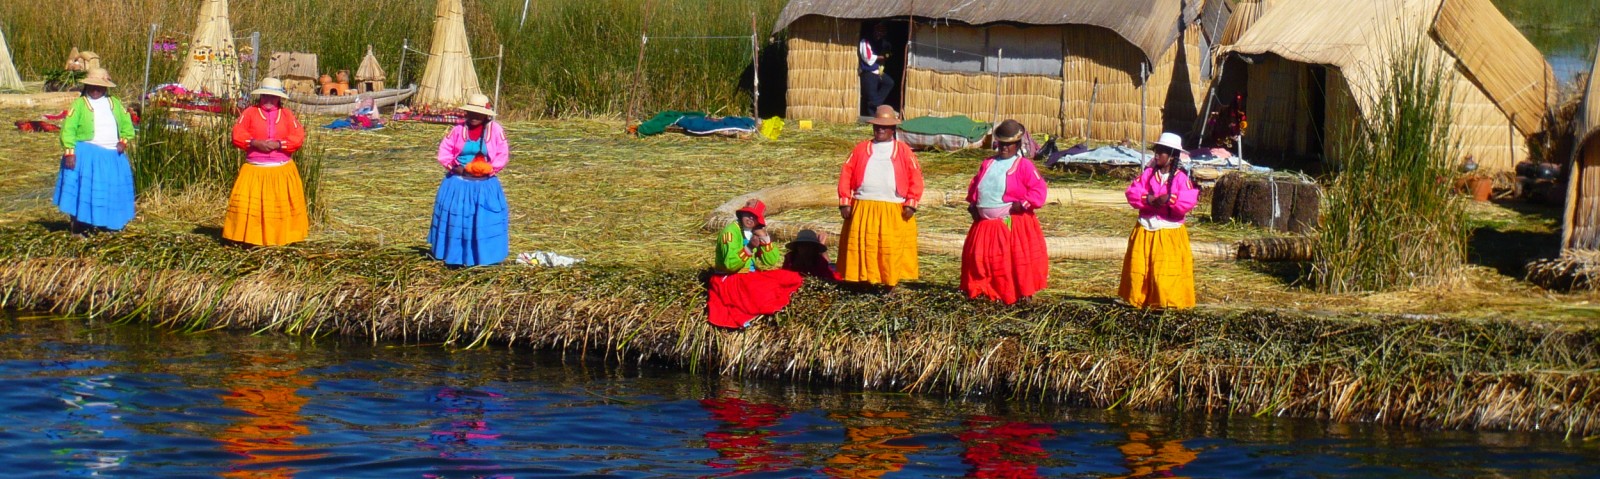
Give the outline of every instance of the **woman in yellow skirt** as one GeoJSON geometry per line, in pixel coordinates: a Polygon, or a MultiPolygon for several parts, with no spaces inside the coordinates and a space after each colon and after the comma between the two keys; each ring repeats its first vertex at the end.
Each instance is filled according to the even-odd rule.
{"type": "Polygon", "coordinates": [[[288,95],[277,78],[265,78],[257,89],[250,93],[257,97],[256,104],[245,109],[232,131],[233,144],[247,153],[232,191],[223,227],[223,238],[240,243],[261,246],[283,245],[305,240],[309,227],[308,211],[301,178],[291,156],[304,142],[307,133],[293,113],[280,104],[288,95]]]}
{"type": "Polygon", "coordinates": [[[868,123],[873,124],[873,138],[856,144],[842,169],[838,184],[840,211],[844,222],[839,241],[840,249],[837,266],[843,281],[875,284],[893,287],[903,280],[916,280],[919,274],[915,215],[923,192],[923,178],[917,158],[908,145],[896,138],[900,119],[892,107],[882,104],[868,123]]]}
{"type": "Polygon", "coordinates": [[[1192,253],[1188,233],[1184,224],[1186,215],[1198,204],[1199,191],[1185,172],[1178,168],[1178,156],[1182,149],[1181,136],[1164,132],[1153,146],[1154,156],[1148,166],[1126,191],[1126,197],[1130,205],[1139,211],[1139,218],[1130,236],[1119,288],[1119,296],[1135,307],[1148,308],[1190,308],[1196,304],[1192,253]]]}

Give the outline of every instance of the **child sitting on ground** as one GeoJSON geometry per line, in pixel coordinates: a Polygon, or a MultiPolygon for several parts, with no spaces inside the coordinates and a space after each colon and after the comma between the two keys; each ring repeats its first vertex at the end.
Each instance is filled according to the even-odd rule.
{"type": "Polygon", "coordinates": [[[826,255],[827,248],[825,244],[826,238],[825,233],[819,233],[810,229],[804,229],[799,232],[794,240],[787,244],[787,249],[782,268],[805,275],[810,275],[828,281],[839,281],[840,277],[835,268],[826,255]]]}

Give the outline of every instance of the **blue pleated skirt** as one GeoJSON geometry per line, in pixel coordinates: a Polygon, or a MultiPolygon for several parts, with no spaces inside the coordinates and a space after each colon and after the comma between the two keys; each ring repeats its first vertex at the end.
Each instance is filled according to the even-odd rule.
{"type": "Polygon", "coordinates": [[[436,197],[429,240],[433,257],[450,265],[469,266],[497,264],[505,260],[509,252],[508,219],[508,206],[499,177],[480,179],[451,175],[442,180],[436,197]]]}
{"type": "Polygon", "coordinates": [[[128,158],[114,149],[108,149],[85,142],[78,142],[75,148],[76,164],[74,169],[61,168],[52,201],[60,210],[78,222],[111,230],[122,230],[135,217],[135,193],[131,168],[128,158]]]}

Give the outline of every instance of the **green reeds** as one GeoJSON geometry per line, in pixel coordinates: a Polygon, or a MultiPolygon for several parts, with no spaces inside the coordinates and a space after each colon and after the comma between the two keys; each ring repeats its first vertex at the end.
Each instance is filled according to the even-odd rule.
{"type": "MultiPolygon", "coordinates": [[[[211,189],[226,195],[237,177],[244,154],[232,143],[233,119],[209,114],[197,114],[165,108],[151,108],[142,118],[138,140],[130,158],[137,192],[147,196],[158,193],[171,194],[190,189],[211,189]]],[[[325,218],[320,192],[324,159],[328,154],[315,135],[308,135],[306,142],[293,156],[302,180],[310,214],[315,218],[325,218]]]]}
{"type": "Polygon", "coordinates": [[[1337,146],[1341,170],[1327,193],[1325,213],[1317,242],[1312,278],[1319,288],[1330,293],[1395,290],[1440,283],[1459,271],[1465,261],[1469,231],[1463,200],[1451,191],[1456,147],[1451,135],[1451,68],[1422,42],[1433,40],[1416,36],[1396,45],[1377,92],[1373,92],[1366,120],[1345,126],[1349,140],[1337,146]]]}
{"type": "MultiPolygon", "coordinates": [[[[465,0],[469,39],[475,57],[495,56],[498,44],[505,46],[501,109],[508,117],[621,114],[636,92],[642,112],[671,108],[747,114],[751,106],[748,94],[739,90],[741,76],[750,64],[752,32],[764,48],[784,0],[561,0],[532,2],[523,22],[521,1],[465,0]],[[641,38],[647,28],[650,37],[644,57],[644,75],[634,90],[641,38]]],[[[378,0],[344,3],[322,0],[278,0],[267,2],[230,2],[230,13],[236,38],[260,31],[262,47],[256,67],[265,76],[271,51],[317,52],[321,71],[355,70],[370,44],[388,74],[390,86],[418,81],[426,58],[413,54],[406,60],[404,78],[398,78],[402,41],[409,39],[413,49],[427,51],[432,32],[434,0],[378,0]]],[[[201,0],[132,0],[112,2],[97,0],[62,0],[45,10],[27,2],[0,2],[0,18],[20,71],[28,79],[38,79],[47,70],[61,67],[71,47],[95,51],[121,87],[112,93],[133,99],[141,86],[150,24],[160,24],[158,38],[168,35],[181,43],[193,31],[201,0]]],[[[151,66],[151,86],[175,81],[182,64],[181,51],[171,58],[158,54],[151,66]]],[[[477,62],[481,87],[492,94],[497,66],[492,59],[477,62]]]]}

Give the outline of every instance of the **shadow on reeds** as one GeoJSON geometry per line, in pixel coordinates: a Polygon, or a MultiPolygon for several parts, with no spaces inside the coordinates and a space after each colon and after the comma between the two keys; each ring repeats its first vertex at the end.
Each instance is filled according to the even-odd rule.
{"type": "Polygon", "coordinates": [[[1532,259],[1560,256],[1559,235],[1552,233],[1520,231],[1501,231],[1491,227],[1485,226],[1474,229],[1470,238],[1468,259],[1470,263],[1492,268],[1501,275],[1517,279],[1523,278],[1525,265],[1532,259]]]}
{"type": "Polygon", "coordinates": [[[214,239],[218,245],[227,245],[231,243],[224,239],[222,228],[214,226],[201,225],[194,227],[191,231],[192,234],[214,239]]]}

